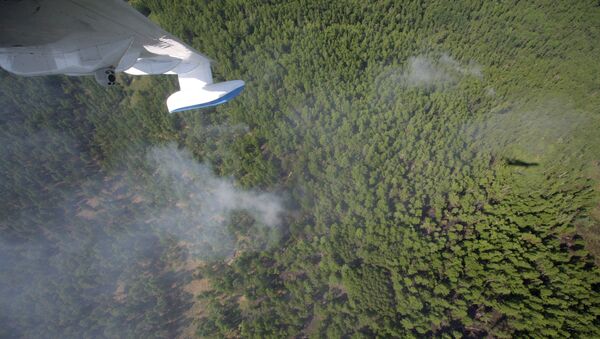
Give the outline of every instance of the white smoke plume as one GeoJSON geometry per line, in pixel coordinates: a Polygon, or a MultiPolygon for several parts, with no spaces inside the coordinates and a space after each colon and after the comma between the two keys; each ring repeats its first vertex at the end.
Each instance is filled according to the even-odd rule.
{"type": "Polygon", "coordinates": [[[196,161],[188,150],[178,150],[174,144],[152,148],[147,155],[147,164],[154,172],[154,177],[157,182],[145,187],[139,193],[150,198],[153,189],[158,189],[168,196],[160,198],[167,203],[149,224],[180,236],[192,245],[192,249],[207,253],[202,247],[207,244],[214,248],[214,236],[220,234],[220,241],[228,242],[233,241],[226,234],[225,229],[233,212],[242,210],[247,212],[263,226],[274,227],[280,223],[280,216],[283,211],[281,199],[274,194],[238,188],[233,180],[216,176],[208,165],[196,161]]]}
{"type": "Polygon", "coordinates": [[[482,77],[481,66],[471,62],[468,65],[464,66],[448,54],[443,53],[439,58],[430,57],[423,55],[416,56],[409,58],[407,66],[402,75],[402,78],[408,87],[428,87],[433,85],[450,84],[454,83],[463,76],[469,76],[482,77]]]}

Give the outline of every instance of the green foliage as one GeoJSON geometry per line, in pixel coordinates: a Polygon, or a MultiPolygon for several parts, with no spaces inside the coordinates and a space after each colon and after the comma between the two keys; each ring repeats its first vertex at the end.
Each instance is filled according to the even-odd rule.
{"type": "MultiPolygon", "coordinates": [[[[219,175],[232,176],[243,186],[289,192],[289,208],[282,231],[265,232],[243,213],[234,215],[228,231],[238,238],[238,252],[228,262],[216,261],[201,267],[200,273],[211,282],[211,290],[201,294],[202,318],[196,320],[196,335],[208,337],[463,337],[600,336],[600,273],[594,262],[600,251],[591,231],[595,222],[590,212],[598,203],[597,183],[600,116],[599,12],[595,1],[472,2],[416,1],[208,1],[137,0],[134,4],[167,30],[218,61],[213,67],[216,79],[245,79],[248,87],[238,99],[213,109],[170,116],[165,113],[164,98],[173,91],[174,82],[166,78],[123,78],[124,87],[113,91],[102,90],[86,79],[23,80],[2,73],[2,140],[14,140],[4,149],[2,202],[11,202],[2,215],[3,220],[2,231],[18,239],[30,239],[42,229],[53,242],[64,226],[39,227],[65,194],[83,180],[82,166],[94,167],[102,176],[110,168],[127,167],[147,181],[155,177],[137,167],[147,145],[175,141],[189,149],[198,159],[209,161],[219,175]],[[49,143],[27,154],[27,143],[14,142],[18,137],[39,134],[49,143]],[[71,143],[55,136],[57,131],[67,135],[71,143]]],[[[129,277],[127,305],[114,305],[92,293],[86,303],[97,308],[77,324],[79,308],[54,309],[61,321],[49,331],[95,335],[168,337],[181,333],[174,318],[167,317],[185,295],[177,288],[170,292],[169,255],[178,246],[161,244],[153,254],[152,269],[135,259],[134,270],[145,278],[129,277]]],[[[94,270],[120,275],[118,264],[133,262],[124,256],[120,262],[97,264],[73,257],[70,266],[78,279],[53,280],[56,293],[41,285],[41,301],[58,299],[69,305],[87,289],[116,288],[109,281],[99,279],[94,270]]],[[[110,225],[106,237],[119,240],[119,230],[132,231],[131,225],[110,225]]],[[[93,238],[86,223],[73,241],[93,238]]],[[[153,216],[151,211],[133,206],[129,213],[153,216]]],[[[152,201],[161,204],[161,184],[157,183],[152,201]]],[[[134,253],[145,259],[149,254],[141,250],[134,253]]]]}

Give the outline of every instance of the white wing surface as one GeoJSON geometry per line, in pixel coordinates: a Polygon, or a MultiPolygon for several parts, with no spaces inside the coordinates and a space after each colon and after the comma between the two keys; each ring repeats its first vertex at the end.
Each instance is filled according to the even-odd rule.
{"type": "Polygon", "coordinates": [[[243,90],[245,82],[238,80],[214,84],[209,59],[160,28],[121,0],[0,0],[0,67],[18,75],[33,76],[54,74],[79,75],[94,75],[101,84],[114,85],[114,72],[124,72],[134,75],[177,74],[181,90],[168,97],[167,105],[170,112],[213,106],[229,101],[243,90]]]}

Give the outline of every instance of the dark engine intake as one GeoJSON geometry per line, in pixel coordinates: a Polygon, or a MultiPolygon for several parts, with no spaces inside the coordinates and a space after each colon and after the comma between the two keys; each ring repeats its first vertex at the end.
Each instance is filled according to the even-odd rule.
{"type": "Polygon", "coordinates": [[[100,69],[95,72],[95,80],[101,85],[106,87],[109,86],[114,86],[116,83],[116,76],[113,68],[102,68],[104,69],[100,69]]]}

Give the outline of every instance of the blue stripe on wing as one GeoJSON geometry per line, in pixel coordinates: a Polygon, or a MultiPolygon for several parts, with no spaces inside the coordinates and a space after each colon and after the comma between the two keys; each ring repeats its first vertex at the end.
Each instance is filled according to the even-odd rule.
{"type": "Polygon", "coordinates": [[[203,108],[215,106],[225,103],[231,100],[240,94],[244,90],[245,85],[237,88],[227,93],[223,96],[215,100],[208,102],[190,106],[174,109],[172,113],[180,112],[188,110],[203,108]]]}

